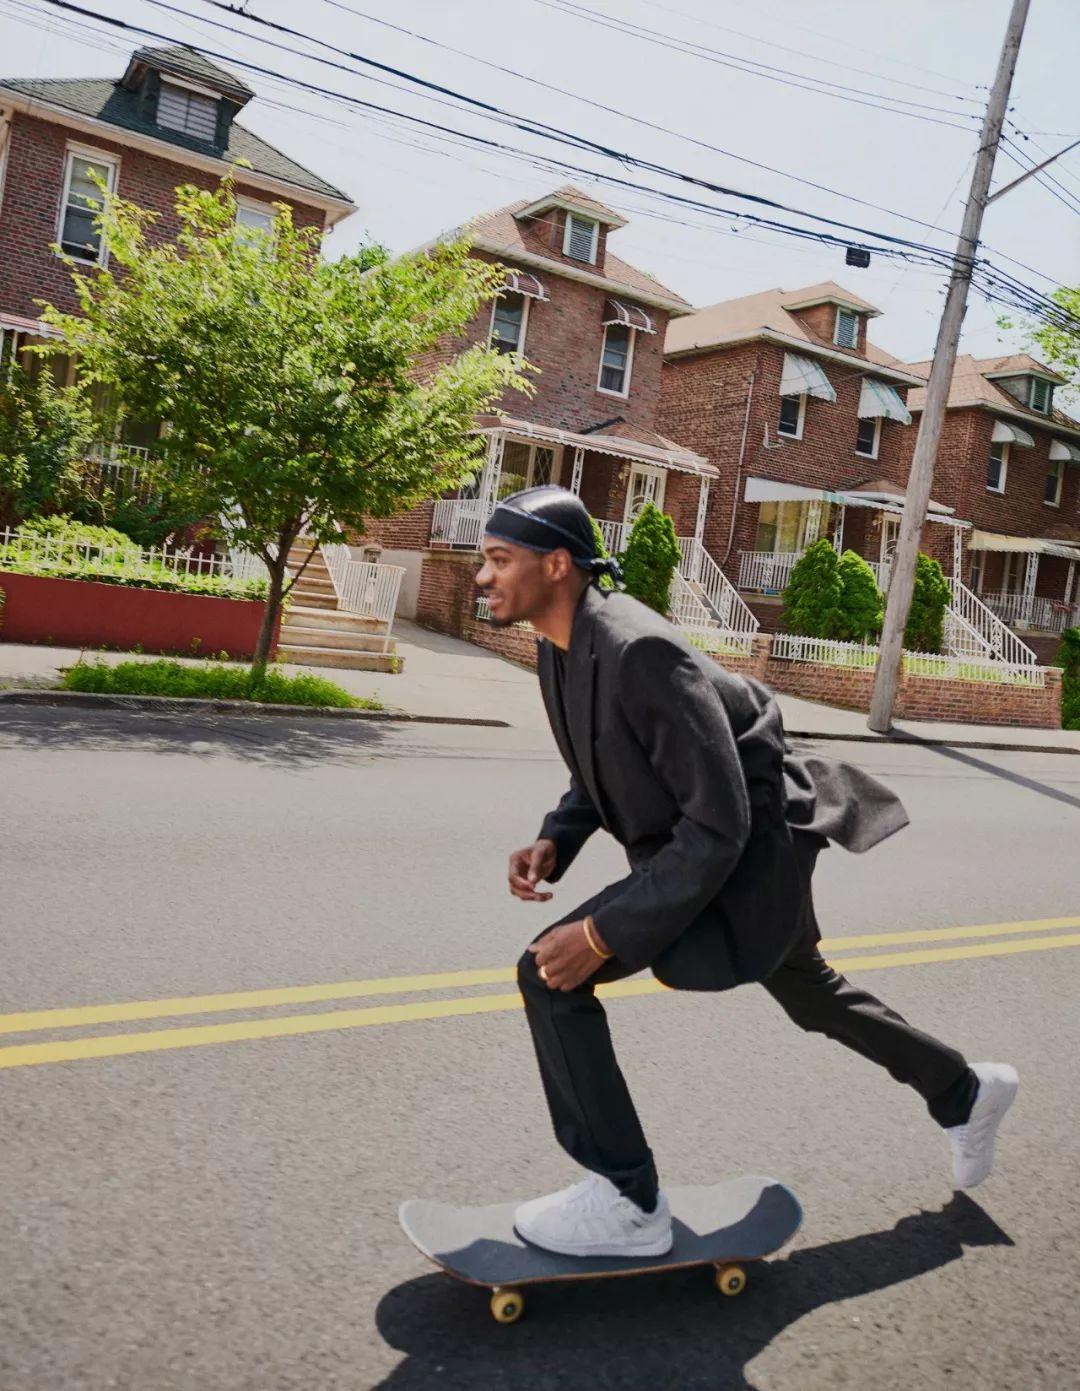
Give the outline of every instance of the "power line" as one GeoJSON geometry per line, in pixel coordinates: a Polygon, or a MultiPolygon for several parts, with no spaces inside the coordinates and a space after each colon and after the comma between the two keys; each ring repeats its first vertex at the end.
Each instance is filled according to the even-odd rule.
{"type": "MultiPolygon", "coordinates": [[[[848,247],[852,238],[801,227],[755,214],[724,208],[666,190],[657,189],[553,158],[548,162],[564,171],[639,192],[718,218],[731,219],[830,246],[848,247]]],[[[294,77],[290,77],[244,59],[231,60],[241,67],[367,111],[373,111],[446,136],[455,136],[481,147],[535,159],[531,152],[387,107],[294,77]]],[[[1010,293],[1014,307],[1056,321],[1077,322],[1056,303],[993,267],[994,281],[990,281],[988,267],[986,284],[999,297],[1010,293]]],[[[940,249],[845,224],[836,225],[885,242],[885,246],[865,241],[858,244],[875,253],[929,264],[952,265],[952,255],[940,249]]],[[[103,24],[174,44],[174,36],[93,11],[65,0],[43,0],[52,7],[91,18],[103,24]]],[[[614,153],[614,158],[667,175],[665,168],[614,153]]],[[[685,179],[715,192],[726,191],[704,181],[685,179]]],[[[231,59],[208,48],[204,50],[211,57],[231,59]]]]}
{"type": "Polygon", "coordinates": [[[714,64],[785,85],[884,111],[958,129],[969,129],[955,121],[945,121],[922,112],[932,112],[975,122],[979,117],[945,108],[836,83],[747,59],[691,41],[676,38],[661,31],[603,14],[571,0],[533,0],[538,4],[555,11],[658,46],[699,58],[714,64]],[[903,107],[914,107],[919,109],[906,111],[903,107]]]}
{"type": "MultiPolygon", "coordinates": [[[[1045,171],[1031,174],[1034,181],[1075,214],[1080,214],[1080,200],[1062,185],[1048,176],[1045,171]]],[[[1035,161],[1030,160],[1024,151],[1007,136],[1002,137],[1001,151],[1013,164],[1026,171],[1035,169],[1035,161]]]]}

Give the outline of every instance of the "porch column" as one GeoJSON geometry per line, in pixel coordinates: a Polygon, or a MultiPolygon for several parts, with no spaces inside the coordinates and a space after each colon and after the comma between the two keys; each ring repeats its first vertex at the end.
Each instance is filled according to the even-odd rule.
{"type": "Polygon", "coordinates": [[[500,433],[490,435],[486,460],[479,493],[481,513],[485,518],[488,510],[492,509],[497,498],[502,464],[504,436],[500,433]]]}
{"type": "Polygon", "coordinates": [[[574,451],[574,455],[571,480],[570,485],[570,491],[576,495],[580,495],[580,489],[582,476],[583,466],[584,451],[583,447],[576,447],[574,451]]]}
{"type": "Polygon", "coordinates": [[[699,581],[702,567],[701,554],[704,544],[703,539],[710,488],[709,478],[702,477],[700,481],[698,502],[694,536],[695,545],[689,574],[687,578],[694,582],[699,581]]]}
{"type": "Polygon", "coordinates": [[[821,501],[813,501],[808,504],[807,516],[804,537],[804,548],[809,548],[818,538],[820,530],[821,514],[821,501]]]}
{"type": "Polygon", "coordinates": [[[1023,621],[1030,626],[1032,621],[1036,584],[1039,565],[1039,552],[1030,552],[1028,556],[1023,589],[1023,621]]]}
{"type": "Polygon", "coordinates": [[[833,544],[837,555],[841,555],[843,550],[844,529],[846,512],[846,506],[841,505],[838,510],[837,520],[834,531],[833,544]]]}
{"type": "Polygon", "coordinates": [[[1066,605],[1071,603],[1075,570],[1075,561],[1070,560],[1068,565],[1066,582],[1064,593],[1064,601],[1066,605]]]}
{"type": "Polygon", "coordinates": [[[962,528],[953,526],[953,577],[962,583],[963,556],[962,528]]]}

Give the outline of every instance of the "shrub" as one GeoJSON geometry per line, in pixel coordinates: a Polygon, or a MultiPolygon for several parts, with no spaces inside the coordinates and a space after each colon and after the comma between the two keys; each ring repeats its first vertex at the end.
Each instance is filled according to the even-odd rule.
{"type": "Polygon", "coordinates": [[[1063,668],[1062,687],[1062,728],[1080,730],[1080,627],[1075,627],[1063,632],[1061,644],[1055,657],[1055,664],[1063,668]]]}
{"type": "Polygon", "coordinates": [[[136,552],[140,549],[133,540],[123,532],[109,527],[85,523],[65,514],[57,514],[46,517],[36,517],[23,523],[19,529],[19,535],[76,548],[96,556],[105,551],[136,552]]]}
{"type": "Polygon", "coordinates": [[[940,653],[942,648],[944,615],[951,601],[951,593],[939,562],[920,552],[917,558],[912,599],[904,635],[904,647],[913,652],[940,653]]]}
{"type": "Polygon", "coordinates": [[[6,594],[2,587],[0,589],[0,631],[1,633],[3,628],[4,610],[6,599],[6,594]]]}
{"type": "Polygon", "coordinates": [[[793,568],[788,585],[783,594],[787,626],[791,632],[818,638],[838,638],[843,630],[842,589],[838,560],[834,547],[828,539],[823,538],[810,546],[793,568]]]}
{"type": "Polygon", "coordinates": [[[839,558],[838,573],[841,588],[840,603],[840,630],[837,635],[845,640],[862,643],[876,641],[883,622],[883,597],[879,589],[872,569],[862,557],[849,549],[839,558]]]}
{"type": "MultiPolygon", "coordinates": [[[[595,543],[596,555],[601,558],[608,558],[609,554],[604,541],[601,529],[595,518],[590,517],[595,543]]],[[[602,575],[599,581],[599,588],[604,591],[609,591],[615,589],[615,583],[610,575],[602,575]]]]}
{"type": "Polygon", "coordinates": [[[381,702],[354,696],[335,683],[319,676],[304,674],[290,676],[269,667],[261,677],[245,667],[205,663],[196,665],[167,660],[122,662],[114,665],[101,662],[75,664],[64,673],[64,689],[81,692],[256,701],[275,704],[293,704],[317,707],[381,709],[381,702]]]}
{"type": "Polygon", "coordinates": [[[670,592],[673,575],[681,557],[672,519],[657,509],[653,503],[647,503],[634,522],[626,548],[621,557],[625,588],[627,592],[665,617],[670,610],[670,592]]]}
{"type": "Polygon", "coordinates": [[[0,508],[21,520],[49,509],[66,506],[81,495],[80,475],[94,432],[88,395],[79,387],[58,387],[49,368],[42,363],[40,370],[29,370],[17,363],[9,363],[0,382],[0,508]]]}

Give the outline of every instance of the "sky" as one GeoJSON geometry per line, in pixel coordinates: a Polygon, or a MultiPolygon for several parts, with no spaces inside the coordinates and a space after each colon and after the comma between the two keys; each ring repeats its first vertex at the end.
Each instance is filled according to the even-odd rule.
{"type": "MultiPolygon", "coordinates": [[[[510,111],[710,182],[870,229],[954,248],[987,91],[996,67],[1010,0],[636,0],[246,0],[246,12],[302,32],[307,40],[273,32],[199,0],[79,0],[90,9],[209,51],[257,91],[240,121],[347,193],[359,209],[328,237],[327,255],[340,255],[371,239],[402,252],[485,211],[573,182],[630,219],[610,248],[698,306],[777,287],[791,290],[832,278],[881,308],[871,340],[907,361],[931,357],[945,287],[942,271],[876,258],[866,271],[845,266],[843,251],[672,205],[657,190],[698,197],[715,207],[750,212],[752,205],[501,125],[447,97],[424,96],[405,80],[316,48],[315,38],[510,111]],[[292,78],[520,149],[522,157],[474,145],[289,85],[292,78]],[[571,175],[544,165],[545,157],[580,165],[586,172],[571,175]],[[642,190],[613,189],[602,176],[631,180],[642,190]],[[911,103],[903,112],[879,109],[883,99],[911,103]],[[807,79],[835,84],[829,92],[806,90],[807,79]],[[272,77],[235,65],[235,59],[270,69],[272,77]],[[337,71],[314,60],[319,55],[344,65],[337,71]],[[268,48],[266,38],[296,51],[268,48]]],[[[1080,280],[1080,147],[1048,170],[1062,187],[1047,189],[1031,179],[988,209],[982,234],[989,256],[1039,291],[1080,280]]],[[[1073,99],[1080,56],[1076,0],[1033,0],[1011,99],[1012,140],[1037,160],[1080,137],[1080,114],[1073,99]]],[[[1,72],[10,77],[120,76],[132,48],[153,40],[61,12],[42,0],[0,0],[1,72]]],[[[1001,310],[973,298],[960,350],[984,357],[1018,349],[1021,335],[996,327],[1001,310]]],[[[994,188],[1021,172],[999,155],[994,188]]]]}

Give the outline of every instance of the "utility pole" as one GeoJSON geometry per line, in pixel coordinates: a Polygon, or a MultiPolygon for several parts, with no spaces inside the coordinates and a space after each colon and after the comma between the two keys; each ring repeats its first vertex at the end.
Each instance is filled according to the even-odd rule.
{"type": "Polygon", "coordinates": [[[1055,154],[1046,158],[1041,162],[997,190],[986,199],[987,207],[999,198],[1030,178],[1036,175],[1080,145],[1080,139],[1076,139],[1055,154]]]}
{"type": "Polygon", "coordinates": [[[941,321],[906,492],[900,531],[891,571],[885,617],[868,723],[872,731],[884,733],[890,730],[901,670],[903,638],[911,603],[920,537],[927,513],[935,465],[985,207],[1030,0],[1014,0],[983,124],[976,160],[941,321]]]}

